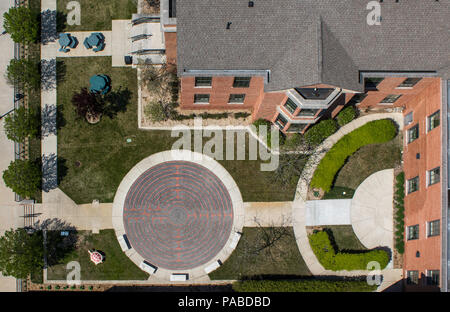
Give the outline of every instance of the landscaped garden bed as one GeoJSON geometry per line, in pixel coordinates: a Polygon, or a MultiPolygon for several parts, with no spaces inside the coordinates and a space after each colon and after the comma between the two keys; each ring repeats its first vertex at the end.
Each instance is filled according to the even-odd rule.
{"type": "Polygon", "coordinates": [[[284,277],[295,276],[309,276],[311,275],[298,249],[295,239],[292,227],[280,228],[249,228],[247,227],[243,229],[243,234],[237,247],[229,258],[223,264],[220,268],[209,274],[211,280],[233,280],[249,278],[262,278],[272,276],[284,277]]]}
{"type": "Polygon", "coordinates": [[[79,262],[81,269],[81,281],[98,280],[147,280],[149,275],[136,266],[121,249],[116,237],[114,230],[101,230],[98,235],[88,231],[78,231],[78,241],[76,247],[72,252],[65,256],[61,263],[48,267],[47,272],[47,280],[66,280],[69,271],[65,268],[68,262],[75,261],[79,262]],[[101,250],[105,255],[105,259],[103,263],[96,265],[90,260],[90,256],[88,251],[92,249],[101,250]]]}
{"type": "Polygon", "coordinates": [[[349,271],[356,270],[367,270],[370,262],[374,261],[379,263],[380,269],[384,269],[390,261],[390,254],[386,251],[381,249],[369,250],[371,251],[358,252],[346,250],[345,252],[338,249],[336,245],[330,237],[329,231],[318,231],[308,236],[311,247],[317,258],[324,268],[329,270],[338,271],[345,270],[349,271]]]}

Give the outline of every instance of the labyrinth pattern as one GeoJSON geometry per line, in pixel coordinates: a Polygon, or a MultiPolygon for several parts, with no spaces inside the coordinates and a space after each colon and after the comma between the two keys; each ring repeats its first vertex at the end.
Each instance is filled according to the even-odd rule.
{"type": "Polygon", "coordinates": [[[123,217],[126,234],[132,246],[142,257],[155,266],[172,270],[183,270],[195,268],[211,260],[225,245],[230,235],[233,221],[233,210],[231,198],[224,184],[215,174],[206,168],[195,163],[184,161],[169,161],[150,168],[135,181],[129,190],[125,200],[123,217]]]}

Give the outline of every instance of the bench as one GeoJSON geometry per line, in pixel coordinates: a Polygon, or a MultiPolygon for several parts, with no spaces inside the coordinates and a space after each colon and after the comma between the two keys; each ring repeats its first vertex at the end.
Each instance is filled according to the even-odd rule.
{"type": "Polygon", "coordinates": [[[125,251],[131,249],[131,247],[129,243],[126,235],[121,235],[117,237],[119,242],[120,248],[121,246],[122,251],[125,251]]]}
{"type": "Polygon", "coordinates": [[[208,274],[220,267],[222,264],[223,263],[219,260],[218,260],[205,267],[204,271],[208,274]]]}
{"type": "Polygon", "coordinates": [[[230,244],[230,248],[234,249],[236,248],[240,238],[242,234],[238,232],[235,232],[233,236],[232,240],[230,244]]]}
{"type": "Polygon", "coordinates": [[[173,273],[175,274],[171,274],[170,279],[170,281],[187,281],[189,279],[188,274],[182,273],[173,273]]]}
{"type": "Polygon", "coordinates": [[[151,264],[145,260],[143,260],[139,266],[141,269],[150,274],[154,274],[157,270],[158,268],[155,266],[151,264]]]}

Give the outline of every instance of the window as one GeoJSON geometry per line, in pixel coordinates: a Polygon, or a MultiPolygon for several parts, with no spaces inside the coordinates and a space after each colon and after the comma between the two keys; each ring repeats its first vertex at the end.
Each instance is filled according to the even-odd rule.
{"type": "Polygon", "coordinates": [[[404,126],[407,126],[413,122],[413,112],[411,112],[407,114],[404,118],[404,126]]]}
{"type": "Polygon", "coordinates": [[[288,98],[284,106],[291,114],[293,114],[297,108],[298,107],[296,103],[294,102],[289,98],[288,98]]]}
{"type": "Polygon", "coordinates": [[[434,113],[427,118],[428,127],[428,131],[430,131],[439,126],[440,124],[440,111],[438,111],[434,113]]]}
{"type": "Polygon", "coordinates": [[[396,102],[402,95],[396,95],[392,94],[394,95],[389,95],[384,98],[380,103],[383,104],[392,104],[396,102]]]}
{"type": "Polygon", "coordinates": [[[429,171],[428,172],[428,185],[432,185],[440,182],[440,167],[438,167],[433,169],[429,171]]]}
{"type": "Polygon", "coordinates": [[[228,103],[235,104],[244,104],[245,94],[230,94],[229,100],[228,103]]]}
{"type": "Polygon", "coordinates": [[[286,127],[287,122],[286,118],[284,118],[280,113],[275,121],[275,124],[279,126],[280,129],[284,129],[285,125],[286,127]]]}
{"type": "Polygon", "coordinates": [[[418,176],[409,180],[408,181],[408,194],[412,193],[419,190],[419,178],[418,176]]]}
{"type": "Polygon", "coordinates": [[[419,272],[417,271],[407,271],[407,284],[412,285],[417,285],[419,282],[419,272]]]}
{"type": "Polygon", "coordinates": [[[301,109],[301,110],[298,116],[310,117],[314,117],[317,113],[320,110],[316,109],[301,109]]]}
{"type": "Polygon", "coordinates": [[[250,84],[251,77],[236,77],[234,78],[233,87],[236,88],[248,88],[250,84]]]}
{"type": "Polygon", "coordinates": [[[307,124],[303,124],[299,123],[300,124],[291,124],[287,131],[290,132],[301,132],[306,128],[307,124]]]}
{"type": "Polygon", "coordinates": [[[408,144],[414,141],[419,138],[419,124],[416,125],[407,130],[407,136],[408,144]]]}
{"type": "Polygon", "coordinates": [[[194,104],[208,104],[210,99],[210,95],[208,94],[195,94],[194,97],[194,104]]]}
{"type": "Polygon", "coordinates": [[[368,89],[376,89],[380,82],[383,81],[383,78],[365,78],[364,83],[365,81],[365,88],[368,89]]]}
{"type": "Polygon", "coordinates": [[[439,285],[440,283],[440,271],[438,270],[427,270],[426,274],[427,278],[427,285],[439,285]]]}
{"type": "Polygon", "coordinates": [[[419,238],[419,225],[413,225],[415,226],[410,226],[408,227],[407,238],[409,240],[415,240],[419,238]]]}
{"type": "Polygon", "coordinates": [[[366,93],[355,93],[351,99],[350,98],[349,105],[358,105],[366,98],[368,94],[366,93]]]}
{"type": "Polygon", "coordinates": [[[436,220],[428,222],[427,236],[430,237],[435,236],[439,236],[440,234],[440,220],[436,220]]]}
{"type": "Polygon", "coordinates": [[[411,88],[415,86],[421,79],[422,78],[407,78],[397,87],[400,88],[411,88]]]}
{"type": "Polygon", "coordinates": [[[195,77],[195,87],[211,87],[212,85],[212,77],[195,77]]]}

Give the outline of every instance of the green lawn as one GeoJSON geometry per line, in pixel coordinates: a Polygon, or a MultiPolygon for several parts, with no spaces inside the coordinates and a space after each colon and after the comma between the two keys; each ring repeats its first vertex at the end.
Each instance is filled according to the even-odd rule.
{"type": "Polygon", "coordinates": [[[353,230],[352,225],[338,225],[336,226],[326,226],[327,229],[331,230],[336,244],[340,252],[341,251],[357,251],[368,250],[359,240],[353,230]]]}
{"type": "MultiPolygon", "coordinates": [[[[58,138],[58,158],[60,162],[59,171],[62,176],[59,187],[78,204],[89,203],[98,198],[101,202],[112,202],[116,191],[122,179],[133,166],[143,159],[155,153],[171,149],[173,142],[178,138],[172,138],[169,131],[151,131],[139,130],[137,126],[137,83],[136,70],[131,68],[111,68],[111,57],[89,57],[85,58],[58,58],[59,70],[65,73],[65,78],[59,81],[57,90],[59,121],[58,138]],[[90,125],[83,119],[78,119],[70,100],[74,92],[79,92],[80,88],[89,86],[89,78],[95,74],[105,74],[111,77],[112,83],[112,92],[128,90],[132,93],[124,111],[119,112],[115,118],[104,117],[97,125],[90,125]],[[132,139],[131,143],[127,143],[127,139],[132,139]]],[[[288,201],[293,200],[298,179],[294,179],[283,191],[273,185],[273,172],[260,172],[261,161],[235,161],[219,161],[233,177],[240,188],[244,201],[288,201]]]]}
{"type": "MultiPolygon", "coordinates": [[[[112,19],[131,19],[132,14],[137,12],[135,1],[131,0],[76,0],[80,3],[81,9],[81,25],[65,25],[64,31],[103,31],[112,29],[112,19]]],[[[67,15],[69,11],[66,7],[71,0],[57,0],[57,9],[64,14],[67,15]]]]}
{"type": "Polygon", "coordinates": [[[337,198],[345,198],[341,194],[343,189],[349,195],[353,191],[367,178],[374,173],[386,169],[393,168],[401,164],[402,138],[401,134],[390,141],[385,143],[368,145],[361,148],[347,159],[346,163],[340,170],[336,176],[333,188],[325,195],[326,199],[337,198]]]}
{"type": "Polygon", "coordinates": [[[49,267],[47,271],[47,276],[49,280],[65,280],[68,273],[65,265],[71,261],[79,261],[81,269],[81,280],[144,280],[148,279],[149,275],[143,271],[131,261],[121,249],[116,237],[114,230],[101,230],[99,234],[93,234],[88,231],[78,231],[78,239],[77,248],[63,259],[60,264],[49,267]],[[104,263],[97,265],[90,261],[88,249],[96,249],[105,253],[105,259],[104,263]]]}
{"type": "Polygon", "coordinates": [[[220,268],[209,274],[210,278],[214,280],[219,280],[240,279],[250,277],[254,278],[261,277],[275,277],[309,276],[311,275],[298,249],[294,235],[293,230],[290,226],[287,230],[288,235],[284,235],[281,239],[275,242],[272,247],[263,249],[258,255],[254,254],[254,246],[261,246],[262,232],[260,228],[244,228],[242,236],[237,247],[230,257],[226,260],[220,268]]]}

